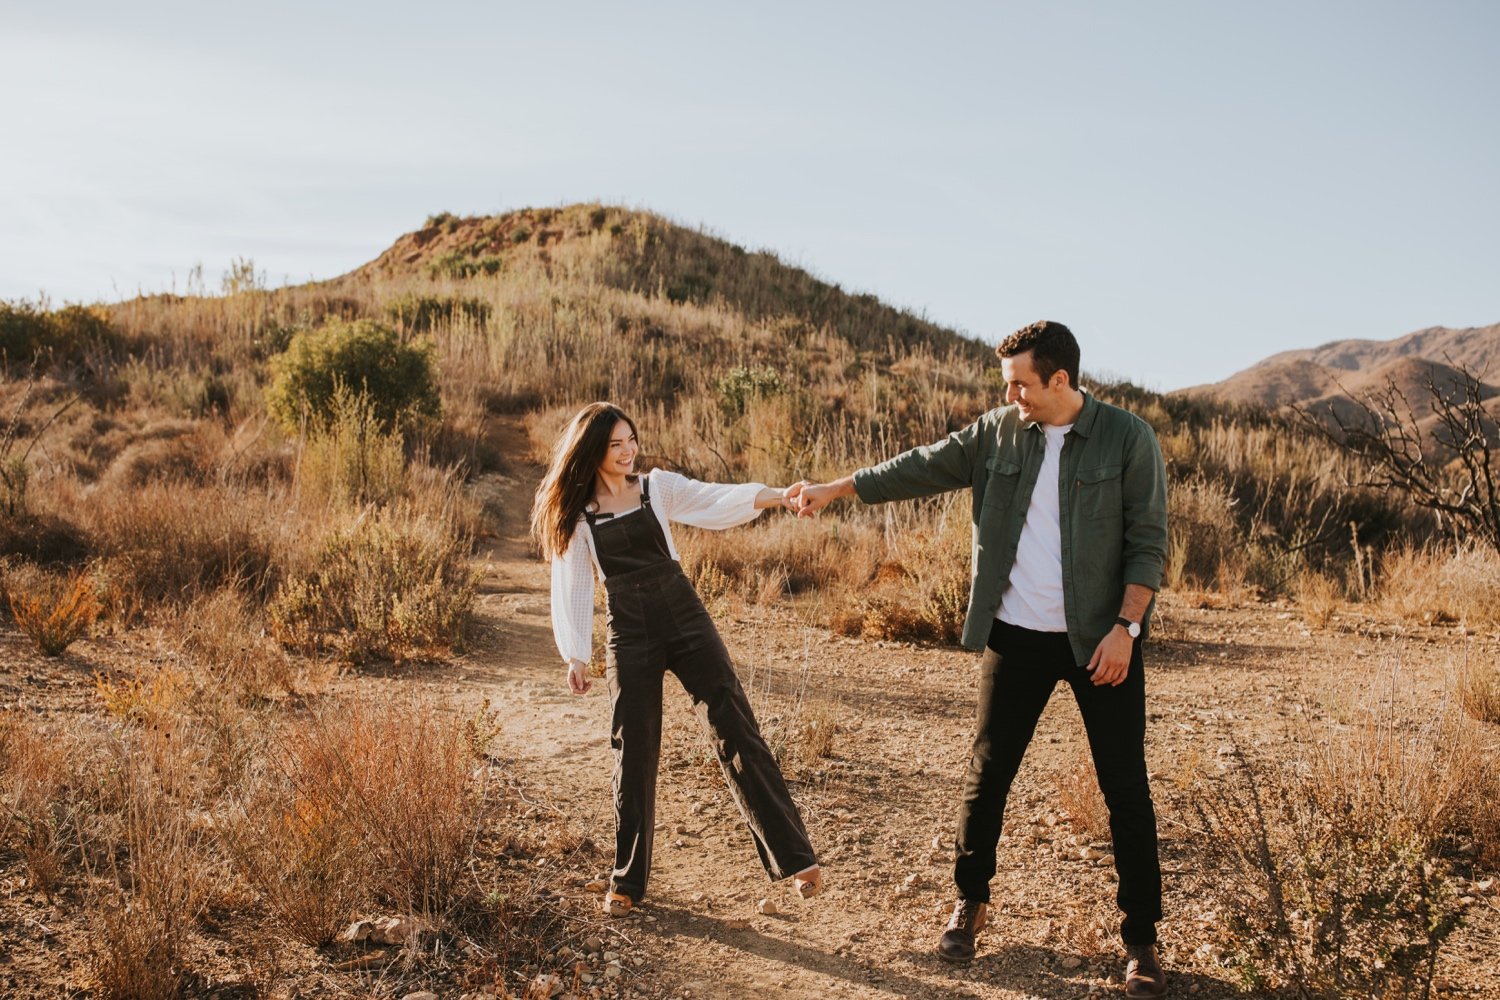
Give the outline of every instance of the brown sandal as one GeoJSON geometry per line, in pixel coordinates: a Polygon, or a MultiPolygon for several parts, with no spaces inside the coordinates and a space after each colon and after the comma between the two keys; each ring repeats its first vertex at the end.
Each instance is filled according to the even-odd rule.
{"type": "Polygon", "coordinates": [[[629,896],[610,891],[605,893],[602,905],[603,910],[609,917],[624,917],[630,913],[634,902],[629,896]]]}
{"type": "Polygon", "coordinates": [[[809,899],[820,894],[823,888],[823,879],[820,866],[814,865],[793,875],[794,888],[802,898],[809,899]]]}

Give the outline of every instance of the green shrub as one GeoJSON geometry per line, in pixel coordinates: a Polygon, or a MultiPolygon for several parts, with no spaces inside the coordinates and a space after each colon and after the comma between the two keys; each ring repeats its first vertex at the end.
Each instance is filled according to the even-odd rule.
{"type": "Polygon", "coordinates": [[[503,259],[492,255],[476,258],[457,250],[438,256],[428,264],[428,275],[432,278],[446,277],[458,279],[467,279],[480,274],[491,275],[499,273],[503,268],[503,259]]]}
{"type": "Polygon", "coordinates": [[[462,319],[480,325],[487,321],[492,311],[489,303],[476,298],[458,298],[451,296],[422,296],[411,294],[399,298],[386,305],[386,314],[391,321],[410,331],[419,332],[431,331],[439,322],[451,323],[462,319]]]}
{"type": "Polygon", "coordinates": [[[459,220],[457,216],[450,212],[444,211],[427,217],[423,229],[442,227],[451,232],[455,229],[459,220]]]}
{"type": "Polygon", "coordinates": [[[440,400],[430,345],[402,343],[395,330],[371,320],[336,322],[295,335],[286,352],[272,359],[273,381],[267,393],[268,411],[288,429],[299,429],[305,421],[325,425],[335,418],[335,397],[339,385],[367,398],[381,427],[388,428],[422,417],[437,417],[440,412],[440,400]]]}
{"type": "Polygon", "coordinates": [[[779,372],[769,367],[750,368],[742,366],[736,366],[728,371],[717,383],[723,409],[731,416],[743,415],[752,400],[778,396],[786,392],[786,384],[779,372]]]}
{"type": "Polygon", "coordinates": [[[62,365],[75,364],[100,351],[113,351],[121,345],[122,339],[109,323],[107,314],[100,308],[76,305],[51,312],[26,301],[12,303],[0,301],[0,359],[7,363],[29,364],[35,360],[47,359],[62,365]]]}

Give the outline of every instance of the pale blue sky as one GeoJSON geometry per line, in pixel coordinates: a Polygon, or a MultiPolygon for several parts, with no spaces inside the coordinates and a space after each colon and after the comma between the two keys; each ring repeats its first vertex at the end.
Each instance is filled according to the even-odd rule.
{"type": "Polygon", "coordinates": [[[212,286],[233,257],[248,256],[275,281],[330,277],[362,264],[437,210],[467,214],[594,200],[648,208],[795,262],[851,290],[866,291],[991,341],[1036,317],[1067,321],[1082,340],[1085,366],[1163,389],[1219,379],[1275,351],[1346,337],[1392,338],[1424,326],[1500,323],[1500,3],[1291,2],[769,3],[426,3],[0,3],[0,297],[88,300],[170,289],[201,261],[212,286]]]}

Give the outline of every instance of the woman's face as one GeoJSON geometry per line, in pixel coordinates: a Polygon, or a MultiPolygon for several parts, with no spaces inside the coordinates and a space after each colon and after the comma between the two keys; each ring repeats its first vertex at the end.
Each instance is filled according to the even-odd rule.
{"type": "Polygon", "coordinates": [[[638,450],[636,438],[629,423],[619,419],[611,433],[604,458],[599,467],[599,474],[609,476],[624,476],[634,472],[634,465],[638,450]]]}

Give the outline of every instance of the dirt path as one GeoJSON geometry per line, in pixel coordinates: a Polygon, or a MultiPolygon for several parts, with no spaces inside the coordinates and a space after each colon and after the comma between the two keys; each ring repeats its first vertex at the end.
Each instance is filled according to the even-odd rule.
{"type": "MultiPolygon", "coordinates": [[[[1121,965],[1113,944],[1113,871],[1107,859],[1075,860],[1092,841],[1058,820],[1060,791],[1087,756],[1081,723],[1066,691],[1053,697],[1013,793],[994,891],[997,907],[972,967],[957,971],[931,953],[952,898],[948,844],[972,721],[975,657],[962,651],[839,639],[785,609],[715,610],[772,745],[810,717],[837,719],[830,755],[793,764],[788,775],[830,879],[828,891],[815,901],[795,900],[786,885],[768,885],[681,689],[668,684],[656,860],[650,897],[634,917],[613,922],[596,915],[585,883],[608,872],[611,837],[608,702],[601,682],[583,699],[568,695],[550,632],[547,569],[531,556],[524,523],[538,470],[524,461],[524,432],[516,421],[503,428],[511,473],[482,484],[501,529],[488,545],[478,639],[449,678],[503,710],[502,754],[539,799],[560,811],[600,848],[559,879],[580,939],[597,932],[626,959],[620,979],[596,981],[607,995],[814,998],[839,997],[1080,997],[1111,989],[1121,965]],[[755,903],[773,899],[780,912],[757,914],[755,903]]],[[[1167,600],[1162,634],[1149,653],[1149,759],[1160,816],[1169,918],[1161,929],[1175,996],[1240,996],[1211,957],[1197,953],[1210,914],[1186,855],[1187,824],[1176,779],[1192,762],[1214,757],[1227,738],[1271,750],[1293,730],[1300,692],[1328,690],[1330,678],[1399,675],[1435,692],[1455,659],[1500,648],[1495,638],[1345,618],[1326,629],[1309,629],[1286,608],[1263,605],[1231,611],[1195,610],[1167,600]]],[[[1471,909],[1470,925],[1451,942],[1442,972],[1448,995],[1500,996],[1500,897],[1490,896],[1471,909]]]]}

